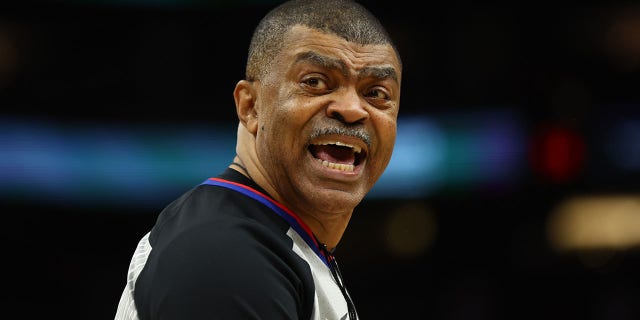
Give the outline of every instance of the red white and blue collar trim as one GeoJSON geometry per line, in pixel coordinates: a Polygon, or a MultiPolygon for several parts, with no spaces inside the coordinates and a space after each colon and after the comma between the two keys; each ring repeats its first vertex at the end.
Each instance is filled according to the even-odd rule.
{"type": "Polygon", "coordinates": [[[272,198],[257,190],[243,184],[218,178],[210,178],[201,183],[202,184],[217,186],[233,190],[241,193],[265,205],[271,209],[284,219],[305,241],[328,267],[330,267],[329,260],[330,258],[324,253],[310,228],[294,213],[289,209],[272,198]]]}

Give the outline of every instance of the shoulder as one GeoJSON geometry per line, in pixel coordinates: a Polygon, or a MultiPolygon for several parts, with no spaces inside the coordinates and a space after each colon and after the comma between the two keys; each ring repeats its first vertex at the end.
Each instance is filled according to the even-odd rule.
{"type": "MultiPolygon", "coordinates": [[[[293,250],[292,240],[287,236],[280,217],[273,218],[274,213],[267,211],[260,205],[245,197],[237,198],[237,193],[213,189],[209,186],[202,186],[192,190],[164,210],[164,216],[152,231],[151,253],[136,285],[137,294],[146,306],[161,306],[164,316],[175,312],[185,319],[184,310],[202,315],[227,315],[232,318],[244,318],[248,312],[269,315],[273,318],[297,318],[302,310],[306,310],[314,294],[313,281],[309,267],[293,250]]],[[[148,312],[157,312],[158,308],[153,308],[148,312]]]]}
{"type": "Polygon", "coordinates": [[[179,257],[181,262],[197,262],[202,266],[210,261],[215,262],[214,268],[226,266],[219,261],[254,261],[245,267],[251,267],[261,262],[273,262],[273,259],[265,259],[272,253],[283,259],[293,254],[291,238],[286,235],[288,224],[268,208],[252,199],[233,191],[212,186],[200,186],[193,189],[175,201],[163,211],[151,232],[150,243],[156,255],[163,256],[179,257]]]}

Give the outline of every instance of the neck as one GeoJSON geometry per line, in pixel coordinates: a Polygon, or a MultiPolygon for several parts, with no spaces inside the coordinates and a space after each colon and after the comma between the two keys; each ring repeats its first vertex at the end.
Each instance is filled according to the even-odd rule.
{"type": "Polygon", "coordinates": [[[252,180],[254,180],[250,175],[248,171],[240,158],[236,155],[233,161],[229,166],[231,168],[235,170],[252,180]]]}
{"type": "Polygon", "coordinates": [[[351,216],[351,214],[335,218],[329,221],[319,221],[313,217],[301,216],[300,218],[307,224],[314,234],[317,241],[325,245],[328,250],[332,251],[336,248],[342,237],[351,216]]]}
{"type": "MultiPolygon", "coordinates": [[[[304,212],[297,212],[293,211],[311,230],[317,241],[325,245],[329,251],[333,251],[336,247],[342,237],[351,216],[351,213],[335,216],[329,219],[325,216],[321,214],[317,215],[311,214],[304,212]]],[[[270,186],[254,179],[250,173],[250,168],[248,169],[244,162],[239,156],[235,156],[233,162],[228,166],[252,180],[266,190],[270,195],[275,196],[275,200],[288,207],[286,201],[278,198],[278,194],[270,186]]]]}

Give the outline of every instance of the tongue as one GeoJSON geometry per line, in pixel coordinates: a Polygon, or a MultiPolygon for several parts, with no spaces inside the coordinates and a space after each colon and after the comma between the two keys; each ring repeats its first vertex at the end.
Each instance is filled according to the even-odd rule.
{"type": "Polygon", "coordinates": [[[333,163],[348,164],[354,164],[355,158],[352,148],[333,145],[311,145],[311,151],[314,156],[319,159],[328,161],[333,163]]]}

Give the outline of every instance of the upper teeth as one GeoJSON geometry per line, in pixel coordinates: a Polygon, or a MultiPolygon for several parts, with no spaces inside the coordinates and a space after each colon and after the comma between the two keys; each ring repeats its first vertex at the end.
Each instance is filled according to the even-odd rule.
{"type": "Polygon", "coordinates": [[[332,145],[330,144],[341,146],[352,148],[355,151],[353,152],[360,153],[361,151],[361,147],[344,143],[342,142],[336,141],[334,142],[329,142],[317,143],[320,145],[332,145]]]}

